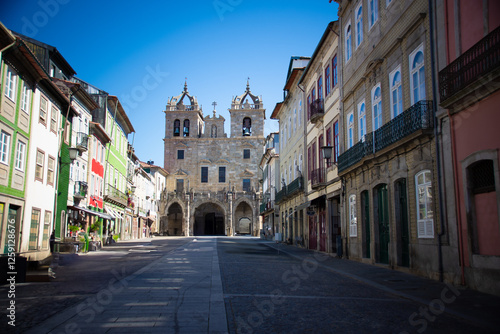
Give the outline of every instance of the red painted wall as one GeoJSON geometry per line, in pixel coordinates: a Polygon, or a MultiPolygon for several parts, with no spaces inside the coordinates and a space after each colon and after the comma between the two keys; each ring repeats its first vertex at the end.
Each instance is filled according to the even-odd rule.
{"type": "MultiPolygon", "coordinates": [[[[500,123],[500,114],[497,109],[500,104],[500,90],[485,99],[453,116],[452,115],[456,146],[457,176],[459,183],[457,191],[460,203],[462,224],[462,240],[465,253],[468,254],[468,238],[467,221],[462,170],[460,162],[471,154],[479,151],[491,149],[498,149],[500,146],[500,130],[497,128],[500,123]]],[[[500,233],[498,230],[498,212],[497,207],[496,194],[494,193],[494,197],[486,196],[476,196],[476,211],[478,222],[478,228],[485,230],[478,233],[478,242],[480,246],[480,252],[484,252],[493,254],[500,255],[500,233]],[[496,234],[488,232],[493,230],[493,223],[496,227],[496,234]],[[478,202],[482,198],[484,202],[478,202]],[[488,210],[484,210],[487,206],[488,210]]],[[[469,262],[468,256],[464,256],[465,265],[468,266],[469,262]]]]}

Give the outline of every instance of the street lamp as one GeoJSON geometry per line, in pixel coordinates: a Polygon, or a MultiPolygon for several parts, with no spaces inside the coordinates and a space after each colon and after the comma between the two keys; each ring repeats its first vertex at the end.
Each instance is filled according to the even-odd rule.
{"type": "Polygon", "coordinates": [[[76,158],[79,152],[78,148],[70,147],[68,148],[69,152],[69,156],[71,161],[74,161],[76,158]]]}
{"type": "Polygon", "coordinates": [[[323,158],[327,160],[327,168],[330,164],[331,166],[331,160],[333,148],[332,146],[322,146],[321,148],[323,156],[323,158]]]}

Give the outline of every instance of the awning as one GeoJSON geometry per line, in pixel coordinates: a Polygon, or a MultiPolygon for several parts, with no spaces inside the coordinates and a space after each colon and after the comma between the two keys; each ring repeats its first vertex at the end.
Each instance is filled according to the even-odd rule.
{"type": "Polygon", "coordinates": [[[93,215],[106,219],[110,220],[114,220],[115,218],[107,214],[99,212],[94,211],[83,207],[75,206],[69,206],[66,208],[76,211],[83,211],[91,215],[93,215]]]}
{"type": "Polygon", "coordinates": [[[113,217],[115,218],[113,219],[121,219],[122,217],[116,210],[108,206],[105,206],[105,209],[107,213],[113,217]]]}
{"type": "Polygon", "coordinates": [[[303,203],[298,206],[297,206],[296,210],[300,210],[308,207],[311,205],[311,201],[306,201],[308,202],[303,203]]]}

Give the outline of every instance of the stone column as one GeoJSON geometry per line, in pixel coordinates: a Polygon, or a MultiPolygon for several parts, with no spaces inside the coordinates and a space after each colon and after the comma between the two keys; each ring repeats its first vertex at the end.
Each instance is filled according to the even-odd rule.
{"type": "Polygon", "coordinates": [[[229,229],[229,235],[232,236],[234,235],[235,228],[233,220],[233,200],[232,195],[233,197],[232,191],[228,192],[228,201],[229,203],[228,208],[229,206],[228,215],[227,213],[228,219],[227,217],[228,222],[227,223],[230,228],[229,229]]]}

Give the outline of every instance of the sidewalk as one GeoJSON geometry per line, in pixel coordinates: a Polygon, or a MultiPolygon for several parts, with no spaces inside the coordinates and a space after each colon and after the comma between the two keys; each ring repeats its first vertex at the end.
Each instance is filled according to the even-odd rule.
{"type": "Polygon", "coordinates": [[[114,333],[135,333],[139,332],[156,333],[227,333],[227,325],[220,272],[215,238],[198,238],[178,248],[127,277],[121,279],[118,272],[107,286],[94,295],[89,297],[83,302],[70,308],[48,319],[27,333],[114,333]]]}
{"type": "Polygon", "coordinates": [[[263,244],[309,264],[318,265],[334,273],[356,280],[373,287],[422,304],[420,308],[415,310],[417,319],[427,315],[431,318],[444,312],[481,326],[488,330],[500,331],[500,297],[483,293],[463,287],[457,287],[437,281],[391,269],[349,260],[336,258],[323,253],[284,244],[261,240],[263,244]]]}

